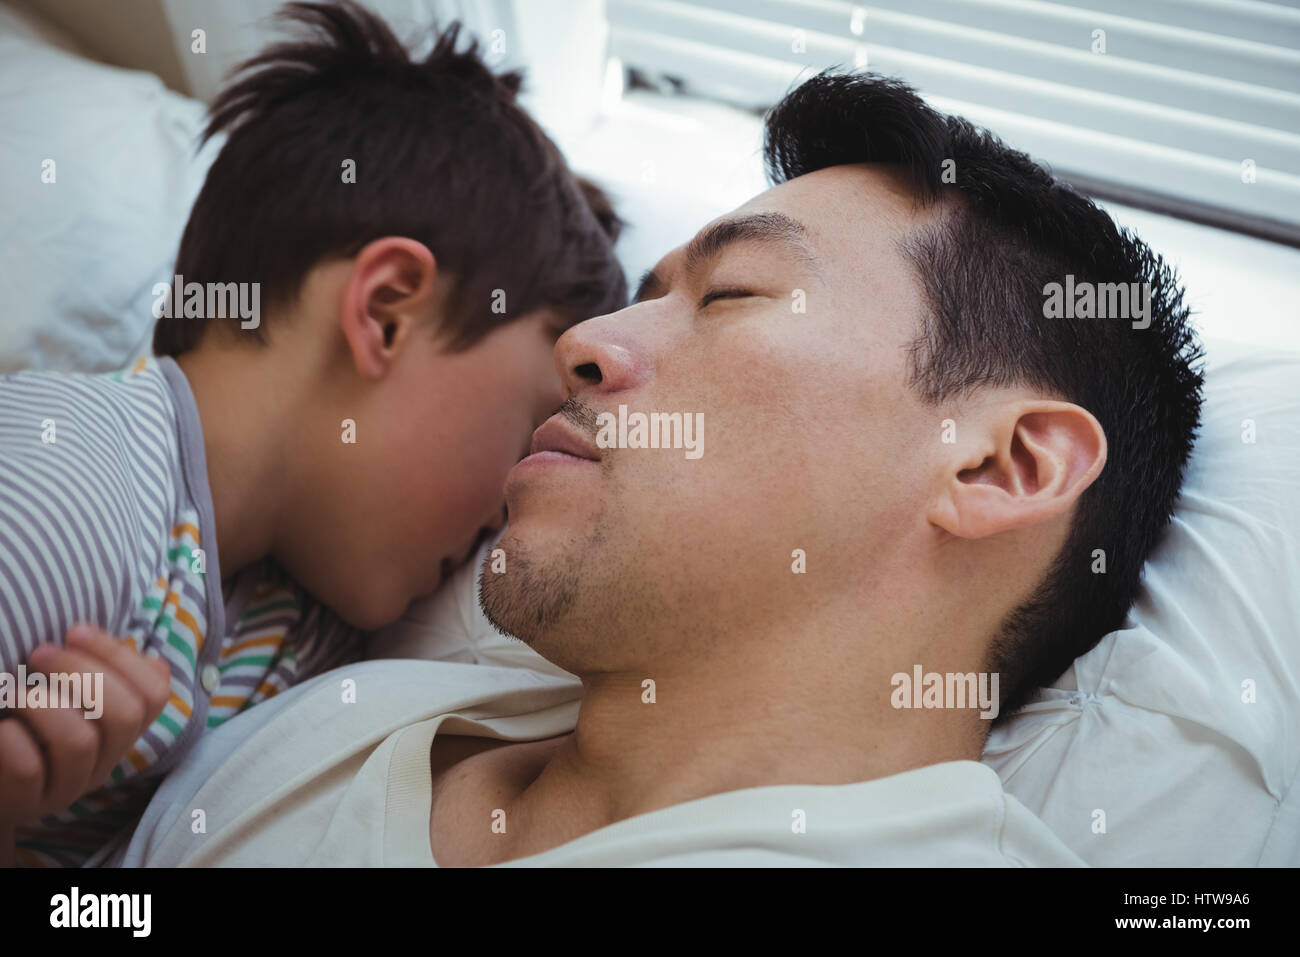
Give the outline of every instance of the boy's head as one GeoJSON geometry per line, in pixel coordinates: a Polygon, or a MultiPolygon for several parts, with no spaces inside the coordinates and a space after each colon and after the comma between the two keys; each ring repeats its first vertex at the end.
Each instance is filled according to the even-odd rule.
{"type": "Polygon", "coordinates": [[[472,44],[459,51],[457,26],[443,32],[426,58],[415,62],[383,22],[351,2],[289,5],[283,14],[312,35],[271,47],[248,62],[213,104],[207,134],[228,133],[184,230],[175,271],[185,284],[240,283],[256,289],[260,312],[255,329],[233,312],[159,319],[153,349],[220,383],[231,368],[230,389],[256,368],[269,415],[283,434],[268,436],[282,454],[283,499],[270,552],[300,583],[359,627],[373,627],[396,618],[413,597],[429,592],[502,517],[504,476],[525,451],[532,431],[562,400],[551,351],[558,335],[575,322],[623,307],[627,288],[611,247],[621,225],[603,193],[572,175],[553,143],[516,103],[520,74],[493,75],[472,44]]]}

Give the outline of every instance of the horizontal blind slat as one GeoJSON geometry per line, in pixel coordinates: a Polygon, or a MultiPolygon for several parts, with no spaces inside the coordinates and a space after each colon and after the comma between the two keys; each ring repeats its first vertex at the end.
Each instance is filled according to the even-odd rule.
{"type": "Polygon", "coordinates": [[[1300,11],[1273,3],[1256,0],[1046,0],[1048,2],[1094,10],[1153,22],[1174,24],[1182,28],[1222,34],[1239,39],[1294,48],[1300,47],[1300,11]]]}
{"type": "Polygon", "coordinates": [[[1255,183],[1242,183],[1240,165],[1189,152],[1165,149],[1117,137],[1090,135],[1065,125],[1034,121],[977,104],[937,96],[930,101],[944,111],[957,113],[998,132],[1017,146],[1053,168],[1086,172],[1093,169],[1105,169],[1108,179],[1153,193],[1185,196],[1202,203],[1241,210],[1261,218],[1293,223],[1300,221],[1300,176],[1275,170],[1259,169],[1255,183]]]}

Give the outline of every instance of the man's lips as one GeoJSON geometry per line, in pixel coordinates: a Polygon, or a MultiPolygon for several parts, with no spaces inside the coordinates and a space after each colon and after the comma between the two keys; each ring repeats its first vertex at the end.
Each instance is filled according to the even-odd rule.
{"type": "Polygon", "coordinates": [[[563,417],[556,415],[549,419],[533,433],[529,457],[548,452],[552,452],[590,461],[600,461],[601,455],[595,444],[569,427],[563,417]]]}

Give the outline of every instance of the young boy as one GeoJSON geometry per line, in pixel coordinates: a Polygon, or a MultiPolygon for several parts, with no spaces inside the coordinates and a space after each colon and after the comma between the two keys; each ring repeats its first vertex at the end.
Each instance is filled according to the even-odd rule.
{"type": "Polygon", "coordinates": [[[0,714],[0,858],[11,849],[17,864],[82,865],[136,820],[157,782],[205,731],[312,674],[362,657],[361,632],[396,620],[412,599],[432,591],[502,523],[504,475],[526,451],[531,433],[562,401],[551,346],[569,324],[625,306],[627,288],[611,247],[620,226],[600,190],[574,179],[551,142],[515,102],[520,75],[494,75],[471,48],[457,52],[457,27],[444,32],[426,59],[414,63],[383,22],[351,3],[290,5],[287,17],[311,29],[311,39],[269,47],[214,102],[207,134],[228,133],[183,233],[173,289],[156,289],[154,357],[112,377],[25,373],[0,380],[0,672],[102,675],[102,707],[57,701],[0,714]],[[122,640],[67,632],[80,621],[96,625],[122,640]]]}

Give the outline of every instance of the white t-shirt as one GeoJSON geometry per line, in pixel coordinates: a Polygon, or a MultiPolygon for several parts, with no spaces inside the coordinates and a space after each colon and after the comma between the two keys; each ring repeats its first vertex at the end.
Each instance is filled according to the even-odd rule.
{"type": "MultiPolygon", "coordinates": [[[[581,688],[573,679],[516,668],[409,660],[364,662],[322,675],[240,715],[207,736],[160,788],[132,839],[111,863],[152,866],[436,866],[428,840],[431,799],[430,744],[438,732],[527,741],[562,734],[575,726],[581,688]]],[[[956,760],[850,786],[761,786],[718,794],[619,821],[540,854],[507,862],[498,866],[1080,866],[1084,864],[1041,821],[1003,790],[997,774],[980,762],[956,760]]]]}

